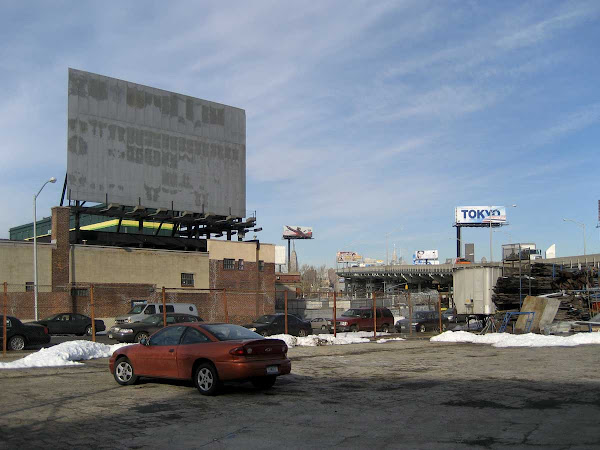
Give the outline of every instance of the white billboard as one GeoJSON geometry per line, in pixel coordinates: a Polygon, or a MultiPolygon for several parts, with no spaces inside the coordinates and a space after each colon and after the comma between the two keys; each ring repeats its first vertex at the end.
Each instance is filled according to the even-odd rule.
{"type": "Polygon", "coordinates": [[[278,265],[285,265],[286,263],[286,247],[284,246],[275,246],[275,264],[278,265]]]}
{"type": "Polygon", "coordinates": [[[74,69],[68,70],[67,197],[71,200],[107,203],[201,213],[209,213],[225,216],[246,217],[246,117],[243,109],[74,69]]]}
{"type": "Polygon", "coordinates": [[[341,252],[337,252],[337,262],[353,262],[362,260],[362,256],[356,253],[357,252],[345,251],[339,251],[341,252]]]}
{"type": "Polygon", "coordinates": [[[312,227],[296,226],[283,226],[283,239],[312,239],[312,227]]]}
{"type": "Polygon", "coordinates": [[[413,259],[418,260],[431,260],[438,259],[438,250],[416,250],[413,256],[413,259]]]}
{"type": "Polygon", "coordinates": [[[463,206],[455,208],[455,225],[480,226],[490,226],[490,224],[502,225],[506,223],[506,208],[503,206],[463,206]]]}

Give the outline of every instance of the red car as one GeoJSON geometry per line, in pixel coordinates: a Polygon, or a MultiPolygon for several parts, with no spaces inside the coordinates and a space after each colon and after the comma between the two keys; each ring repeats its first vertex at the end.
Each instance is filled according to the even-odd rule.
{"type": "MultiPolygon", "coordinates": [[[[336,318],[336,331],[342,332],[373,331],[373,307],[363,307],[361,308],[352,308],[346,311],[338,318],[336,318]]],[[[378,331],[388,332],[393,328],[394,322],[394,316],[388,308],[382,307],[376,307],[376,323],[378,331]]]]}
{"type": "Polygon", "coordinates": [[[288,348],[284,341],[276,339],[266,339],[258,334],[238,325],[219,323],[205,323],[197,322],[171,325],[156,332],[148,339],[143,339],[141,343],[123,347],[115,351],[110,359],[109,367],[119,385],[130,385],[135,383],[140,376],[146,377],[180,379],[192,379],[201,394],[206,395],[215,395],[223,381],[251,381],[257,388],[270,388],[275,383],[277,376],[289,374],[291,370],[291,362],[287,357],[288,348]]]}

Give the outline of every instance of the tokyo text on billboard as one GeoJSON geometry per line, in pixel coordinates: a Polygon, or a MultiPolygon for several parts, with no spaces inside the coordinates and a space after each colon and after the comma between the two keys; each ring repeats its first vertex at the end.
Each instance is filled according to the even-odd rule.
{"type": "Polygon", "coordinates": [[[490,224],[496,226],[505,225],[507,221],[506,218],[506,208],[503,206],[462,206],[455,208],[455,224],[459,226],[490,226],[490,224]]]}
{"type": "Polygon", "coordinates": [[[67,179],[69,200],[116,203],[130,206],[141,205],[147,207],[242,217],[246,216],[246,125],[245,110],[133,83],[69,68],[68,93],[68,114],[67,179]]]}
{"type": "Polygon", "coordinates": [[[312,239],[312,227],[294,226],[283,226],[283,239],[312,239]]]}

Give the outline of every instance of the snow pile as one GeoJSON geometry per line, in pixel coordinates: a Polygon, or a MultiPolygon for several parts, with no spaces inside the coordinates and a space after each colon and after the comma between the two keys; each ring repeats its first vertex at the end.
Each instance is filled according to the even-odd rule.
{"type": "MultiPolygon", "coordinates": [[[[280,339],[285,342],[290,349],[297,346],[309,346],[332,345],[338,345],[362,343],[367,343],[371,341],[366,336],[372,336],[374,333],[364,332],[351,332],[349,333],[337,333],[337,338],[332,334],[327,334],[311,335],[304,337],[297,337],[286,334],[282,334],[269,336],[269,338],[280,339]]],[[[378,333],[378,335],[389,334],[387,333],[378,333]]]]}
{"type": "Polygon", "coordinates": [[[384,343],[392,341],[403,341],[406,339],[402,338],[391,338],[389,339],[380,339],[375,342],[380,343],[384,343]]]}
{"type": "Polygon", "coordinates": [[[489,344],[495,347],[505,348],[508,347],[543,347],[560,346],[567,347],[588,344],[600,344],[600,333],[581,333],[570,336],[548,336],[531,333],[519,335],[514,335],[506,333],[494,333],[482,335],[478,335],[462,331],[448,331],[430,339],[431,342],[475,343],[480,344],[489,344]]]}
{"type": "Polygon", "coordinates": [[[99,358],[110,357],[114,351],[121,347],[132,344],[122,344],[108,345],[82,340],[76,340],[62,343],[48,348],[44,348],[21,359],[15,361],[4,363],[0,363],[0,369],[16,369],[42,367],[52,367],[76,365],[83,365],[77,361],[99,358]]]}

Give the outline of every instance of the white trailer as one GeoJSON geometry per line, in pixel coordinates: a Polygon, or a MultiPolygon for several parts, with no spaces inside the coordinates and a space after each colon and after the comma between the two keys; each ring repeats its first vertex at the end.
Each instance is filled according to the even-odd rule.
{"type": "Polygon", "coordinates": [[[466,265],[463,267],[456,267],[453,274],[454,298],[455,307],[458,314],[490,315],[495,313],[496,309],[492,299],[493,290],[498,278],[502,273],[502,268],[495,266],[480,266],[470,267],[466,265]]]}

